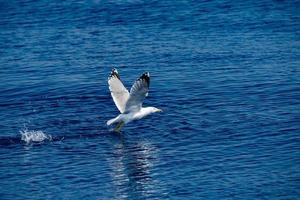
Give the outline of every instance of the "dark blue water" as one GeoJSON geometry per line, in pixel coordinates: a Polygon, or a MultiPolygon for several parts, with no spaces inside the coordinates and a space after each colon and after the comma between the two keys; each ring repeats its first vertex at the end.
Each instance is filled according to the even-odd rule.
{"type": "Polygon", "coordinates": [[[85,0],[61,1],[57,0],[25,1],[0,1],[0,199],[300,199],[300,1],[197,1],[85,0]],[[145,71],[149,71],[151,75],[150,93],[144,104],[161,108],[165,111],[127,125],[119,136],[105,126],[106,121],[119,114],[110,96],[107,84],[107,77],[113,67],[117,67],[125,84],[129,88],[137,77],[145,71]]]}

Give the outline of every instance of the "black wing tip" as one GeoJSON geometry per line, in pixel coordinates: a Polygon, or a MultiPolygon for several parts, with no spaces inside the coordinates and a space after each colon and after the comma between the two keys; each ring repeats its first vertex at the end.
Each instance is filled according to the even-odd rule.
{"type": "Polygon", "coordinates": [[[140,78],[140,79],[145,80],[148,86],[150,85],[150,76],[149,72],[144,72],[146,73],[143,73],[141,77],[140,78]]]}
{"type": "Polygon", "coordinates": [[[116,68],[113,68],[109,76],[109,78],[116,77],[119,79],[120,79],[120,77],[116,68]]]}

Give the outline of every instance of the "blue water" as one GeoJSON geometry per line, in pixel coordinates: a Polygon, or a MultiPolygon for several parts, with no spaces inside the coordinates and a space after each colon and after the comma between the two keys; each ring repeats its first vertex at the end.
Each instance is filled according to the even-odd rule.
{"type": "Polygon", "coordinates": [[[104,0],[62,1],[58,0],[22,1],[0,1],[0,199],[300,199],[300,1],[208,1],[104,0]],[[126,125],[120,135],[114,133],[104,124],[119,113],[110,96],[107,84],[107,78],[113,66],[117,68],[127,88],[145,71],[149,71],[151,76],[150,91],[144,104],[161,108],[165,112],[151,115],[144,119],[126,125]]]}

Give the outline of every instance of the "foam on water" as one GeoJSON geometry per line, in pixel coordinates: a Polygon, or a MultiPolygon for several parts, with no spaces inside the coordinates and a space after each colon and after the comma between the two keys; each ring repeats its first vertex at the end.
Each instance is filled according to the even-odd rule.
{"type": "Polygon", "coordinates": [[[39,142],[48,141],[46,140],[52,141],[52,136],[44,133],[45,132],[43,132],[39,130],[37,131],[33,130],[29,130],[25,129],[26,130],[21,130],[20,132],[21,136],[21,140],[26,142],[27,143],[35,142],[39,142]]]}

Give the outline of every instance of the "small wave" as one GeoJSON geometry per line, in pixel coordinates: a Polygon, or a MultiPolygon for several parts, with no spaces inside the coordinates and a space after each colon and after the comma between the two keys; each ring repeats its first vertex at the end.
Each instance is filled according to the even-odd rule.
{"type": "Polygon", "coordinates": [[[21,131],[20,132],[21,136],[21,140],[26,142],[27,144],[33,142],[41,142],[45,141],[49,140],[47,141],[52,141],[52,136],[44,133],[45,132],[43,132],[39,130],[40,131],[30,130],[23,130],[21,131]]]}

